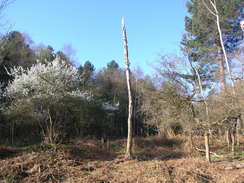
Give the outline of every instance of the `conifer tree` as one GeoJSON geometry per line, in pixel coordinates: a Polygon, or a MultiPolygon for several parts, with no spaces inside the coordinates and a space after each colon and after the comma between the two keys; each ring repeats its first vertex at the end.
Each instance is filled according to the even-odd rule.
{"type": "MultiPolygon", "coordinates": [[[[204,70],[206,67],[208,70],[205,69],[205,75],[208,74],[215,73],[215,76],[218,75],[217,81],[220,81],[222,88],[226,88],[225,68],[225,64],[224,59],[223,52],[221,48],[221,44],[216,24],[216,19],[206,7],[205,1],[201,0],[191,0],[187,2],[187,7],[189,15],[185,19],[185,29],[187,33],[183,36],[182,45],[183,45],[183,49],[187,54],[189,59],[194,62],[198,62],[204,70]]],[[[232,54],[237,48],[239,41],[242,40],[241,31],[239,24],[241,17],[243,13],[242,10],[243,4],[242,0],[216,0],[217,7],[219,12],[221,30],[222,30],[224,41],[224,45],[227,51],[227,54],[232,54]]]]}

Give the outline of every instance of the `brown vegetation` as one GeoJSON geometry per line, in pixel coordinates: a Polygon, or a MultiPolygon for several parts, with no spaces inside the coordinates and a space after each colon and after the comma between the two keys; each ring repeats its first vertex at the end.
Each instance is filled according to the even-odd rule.
{"type": "MultiPolygon", "coordinates": [[[[142,138],[135,138],[133,147],[135,159],[133,160],[125,161],[123,157],[126,144],[126,140],[119,140],[110,142],[109,146],[104,146],[100,141],[92,140],[75,140],[69,144],[53,146],[49,145],[43,145],[21,148],[2,147],[0,151],[0,182],[23,182],[27,183],[34,182],[71,182],[104,183],[113,182],[120,183],[124,182],[131,183],[137,182],[141,183],[174,182],[192,182],[196,183],[205,182],[238,182],[240,183],[244,181],[244,170],[241,166],[244,162],[244,138],[241,139],[239,148],[237,150],[235,155],[227,154],[226,146],[223,142],[223,139],[218,139],[214,141],[210,141],[211,150],[220,156],[215,156],[211,154],[213,163],[207,163],[204,159],[204,153],[192,150],[186,137],[177,136],[169,139],[163,139],[158,137],[142,138]]],[[[199,136],[194,138],[195,145],[200,149],[204,149],[204,138],[199,136]]]]}

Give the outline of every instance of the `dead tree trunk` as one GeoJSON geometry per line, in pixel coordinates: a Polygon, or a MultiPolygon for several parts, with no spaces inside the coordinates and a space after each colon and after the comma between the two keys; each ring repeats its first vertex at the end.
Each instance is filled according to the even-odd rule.
{"type": "Polygon", "coordinates": [[[127,145],[125,157],[127,159],[131,159],[132,157],[132,111],[133,107],[132,102],[131,85],[130,78],[130,64],[128,54],[128,43],[127,39],[125,23],[124,24],[124,19],[122,19],[122,27],[123,35],[124,51],[124,55],[126,70],[126,77],[128,93],[128,129],[127,145]]]}
{"type": "Polygon", "coordinates": [[[209,163],[211,161],[210,158],[209,142],[209,133],[207,132],[206,131],[204,135],[205,139],[205,149],[206,153],[205,151],[206,155],[206,159],[209,163]]]}

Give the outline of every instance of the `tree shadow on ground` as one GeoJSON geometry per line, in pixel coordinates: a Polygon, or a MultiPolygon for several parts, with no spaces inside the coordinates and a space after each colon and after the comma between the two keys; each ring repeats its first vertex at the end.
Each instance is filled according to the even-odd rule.
{"type": "Polygon", "coordinates": [[[182,157],[186,156],[186,154],[183,149],[182,146],[184,141],[181,139],[174,137],[176,138],[169,138],[155,137],[152,137],[148,138],[136,138],[134,142],[134,145],[135,157],[140,161],[163,160],[176,159],[182,158],[182,157]]]}
{"type": "Polygon", "coordinates": [[[109,149],[101,147],[97,142],[98,141],[93,141],[89,140],[91,141],[76,141],[69,145],[63,146],[64,147],[63,149],[68,158],[71,159],[81,161],[81,160],[98,161],[110,161],[114,160],[117,156],[118,155],[114,152],[109,150],[109,149]]]}
{"type": "Polygon", "coordinates": [[[1,160],[14,157],[18,156],[22,151],[20,150],[8,147],[0,147],[0,160],[1,160]]]}
{"type": "Polygon", "coordinates": [[[143,148],[146,147],[163,147],[161,146],[167,147],[180,146],[184,141],[180,138],[175,137],[171,138],[161,137],[153,136],[155,137],[140,138],[136,138],[134,139],[134,143],[135,145],[143,148]]]}
{"type": "MultiPolygon", "coordinates": [[[[65,153],[69,159],[80,161],[84,160],[91,161],[112,161],[119,158],[120,160],[123,156],[125,151],[126,145],[126,139],[122,139],[120,140],[115,140],[110,143],[109,147],[103,147],[99,141],[95,140],[76,140],[64,146],[65,153]]],[[[171,138],[151,137],[143,138],[134,138],[133,151],[133,157],[141,161],[160,160],[177,159],[186,156],[186,153],[182,149],[183,140],[179,138],[171,138]]]]}
{"type": "MultiPolygon", "coordinates": [[[[84,160],[89,161],[112,161],[117,158],[121,159],[124,155],[126,144],[126,139],[111,141],[109,147],[101,145],[100,141],[96,140],[75,140],[68,144],[63,144],[55,146],[51,146],[47,145],[39,144],[32,146],[23,147],[19,148],[11,147],[0,147],[0,160],[16,157],[24,153],[32,152],[55,151],[64,153],[66,158],[80,162],[84,160]]],[[[179,138],[172,138],[152,137],[142,138],[134,138],[133,150],[135,158],[142,161],[159,160],[177,159],[185,156],[186,154],[182,149],[183,140],[179,138]]]]}

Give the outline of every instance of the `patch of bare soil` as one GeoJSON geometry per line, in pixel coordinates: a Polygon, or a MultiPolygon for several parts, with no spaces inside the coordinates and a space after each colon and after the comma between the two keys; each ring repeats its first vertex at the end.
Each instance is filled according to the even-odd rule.
{"type": "MultiPolygon", "coordinates": [[[[232,156],[228,153],[223,156],[225,145],[220,143],[212,144],[213,149],[220,150],[216,153],[222,154],[222,158],[212,157],[213,163],[207,163],[201,155],[197,153],[191,153],[189,146],[183,137],[177,137],[165,140],[155,138],[139,138],[135,139],[133,148],[134,152],[134,159],[125,161],[123,157],[123,153],[125,144],[125,140],[112,141],[109,146],[105,146],[94,140],[77,140],[67,145],[61,145],[45,149],[16,153],[16,157],[8,156],[3,157],[0,161],[0,182],[23,183],[43,182],[82,183],[150,183],[210,183],[214,182],[219,183],[244,183],[244,168],[236,166],[244,163],[244,139],[242,139],[237,155],[232,156]],[[227,167],[233,167],[228,169],[227,167]]],[[[201,148],[203,139],[200,136],[196,144],[201,148]]]]}

